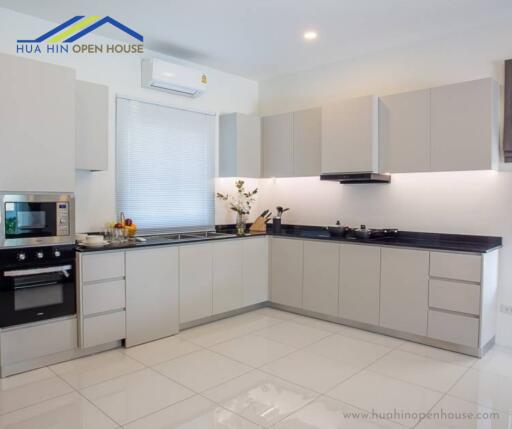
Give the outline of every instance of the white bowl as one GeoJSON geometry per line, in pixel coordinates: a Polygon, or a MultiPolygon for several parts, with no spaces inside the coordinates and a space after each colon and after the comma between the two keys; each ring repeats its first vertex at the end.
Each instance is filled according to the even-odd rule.
{"type": "Polygon", "coordinates": [[[88,235],[84,241],[89,244],[96,244],[101,243],[104,241],[104,237],[101,235],[88,235]]]}
{"type": "Polygon", "coordinates": [[[84,233],[79,233],[75,235],[75,240],[79,242],[83,242],[87,240],[88,235],[84,233]]]}

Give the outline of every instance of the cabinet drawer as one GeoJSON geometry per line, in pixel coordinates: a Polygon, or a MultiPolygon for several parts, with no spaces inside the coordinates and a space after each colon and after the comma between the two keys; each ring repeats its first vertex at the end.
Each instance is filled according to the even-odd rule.
{"type": "Polygon", "coordinates": [[[125,280],[115,280],[113,281],[89,284],[83,285],[83,293],[82,297],[83,301],[82,307],[84,316],[99,313],[126,308],[125,307],[125,280]]]}
{"type": "Polygon", "coordinates": [[[470,347],[478,347],[479,327],[479,319],[470,317],[432,310],[429,311],[428,332],[428,336],[432,338],[437,339],[470,347]]]}
{"type": "Polygon", "coordinates": [[[125,320],[125,311],[121,311],[112,313],[86,318],[83,321],[83,326],[82,347],[85,348],[91,347],[123,339],[126,337],[125,320]]]}
{"type": "Polygon", "coordinates": [[[481,255],[470,255],[451,253],[431,252],[430,257],[430,276],[467,281],[477,282],[481,281],[481,255]]]}
{"type": "Polygon", "coordinates": [[[0,346],[2,363],[3,365],[28,361],[36,358],[74,349],[77,347],[77,323],[76,318],[72,318],[39,325],[19,328],[15,328],[11,330],[5,331],[0,334],[0,346]]]}
{"type": "Polygon", "coordinates": [[[125,257],[124,252],[117,252],[107,253],[99,252],[94,254],[82,256],[82,282],[89,282],[114,279],[117,278],[123,278],[125,275],[125,257]]]}
{"type": "Polygon", "coordinates": [[[476,315],[480,315],[480,285],[442,280],[438,279],[431,279],[429,290],[429,306],[437,308],[476,315]]]}

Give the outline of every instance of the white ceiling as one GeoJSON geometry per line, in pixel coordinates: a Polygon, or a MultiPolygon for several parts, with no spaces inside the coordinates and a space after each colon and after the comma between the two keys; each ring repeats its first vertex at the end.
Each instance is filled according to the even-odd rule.
{"type": "MultiPolygon", "coordinates": [[[[109,15],[144,35],[147,48],[257,80],[267,79],[277,75],[288,74],[346,59],[438,37],[445,34],[468,31],[512,12],[512,0],[149,0],[0,0],[1,6],[59,23],[75,15],[109,15]],[[302,37],[303,31],[315,29],[320,36],[313,42],[305,42],[302,37]]],[[[119,31],[105,27],[99,32],[115,38],[121,37],[119,31]]]]}

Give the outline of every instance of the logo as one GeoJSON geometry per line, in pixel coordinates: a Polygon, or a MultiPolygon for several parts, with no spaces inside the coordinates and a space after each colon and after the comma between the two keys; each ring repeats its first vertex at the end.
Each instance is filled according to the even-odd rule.
{"type": "Polygon", "coordinates": [[[17,53],[30,54],[39,54],[43,53],[50,54],[86,53],[90,54],[105,53],[112,54],[135,53],[143,53],[143,36],[139,33],[135,31],[109,16],[104,17],[96,16],[75,16],[38,37],[34,39],[18,39],[16,49],[17,53]],[[93,44],[84,44],[77,41],[105,24],[111,25],[135,39],[138,42],[129,44],[121,43],[93,44]]]}

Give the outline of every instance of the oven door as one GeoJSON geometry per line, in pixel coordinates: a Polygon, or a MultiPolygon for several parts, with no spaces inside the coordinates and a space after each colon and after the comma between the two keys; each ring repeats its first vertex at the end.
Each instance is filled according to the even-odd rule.
{"type": "Polygon", "coordinates": [[[76,310],[76,295],[73,263],[65,265],[15,270],[3,270],[0,274],[0,327],[10,326],[75,314],[76,310]]]}

